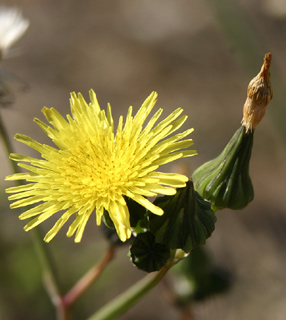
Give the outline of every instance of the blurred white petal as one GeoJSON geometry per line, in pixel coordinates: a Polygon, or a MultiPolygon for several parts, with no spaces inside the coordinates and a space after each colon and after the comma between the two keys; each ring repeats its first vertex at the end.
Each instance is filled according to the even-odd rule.
{"type": "Polygon", "coordinates": [[[24,34],[27,29],[29,25],[29,20],[23,18],[21,12],[16,8],[9,8],[4,6],[0,6],[0,47],[2,58],[7,56],[10,47],[24,34]]]}

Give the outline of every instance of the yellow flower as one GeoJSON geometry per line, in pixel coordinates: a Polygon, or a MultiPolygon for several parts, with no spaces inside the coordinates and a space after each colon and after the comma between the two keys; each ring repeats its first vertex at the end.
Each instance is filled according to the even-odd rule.
{"type": "Polygon", "coordinates": [[[49,242],[59,231],[71,216],[76,216],[68,230],[67,236],[72,236],[76,231],[75,242],[80,242],[82,237],[85,226],[92,212],[96,210],[97,225],[100,225],[103,213],[107,210],[114,224],[119,237],[123,241],[131,237],[131,231],[129,213],[124,197],[129,197],[155,214],[162,215],[164,211],[150,202],[146,197],[152,197],[158,194],[171,195],[176,193],[175,188],[184,187],[188,178],[180,174],[164,173],[155,171],[159,166],[180,158],[196,155],[196,150],[180,150],[190,147],[193,143],[192,139],[181,140],[191,133],[193,129],[168,137],[185,123],[187,116],[183,116],[177,119],[183,110],[179,108],[172,113],[165,119],[155,126],[163,110],[159,109],[151,118],[147,125],[143,127],[144,122],[156,103],[157,93],[153,92],[145,101],[135,116],[132,116],[132,106],[128,111],[124,125],[122,115],[119,119],[117,130],[115,135],[110,104],[105,111],[100,109],[95,93],[91,90],[90,95],[91,102],[87,104],[81,94],[71,93],[71,116],[67,114],[67,121],[53,108],[43,108],[43,112],[47,120],[53,127],[47,125],[38,119],[34,120],[52,140],[57,148],[39,143],[29,137],[18,134],[14,138],[36,150],[43,156],[41,160],[27,156],[16,154],[10,154],[11,159],[30,163],[30,165],[20,163],[19,166],[29,171],[24,173],[19,173],[6,177],[6,180],[27,180],[30,184],[8,188],[6,192],[16,194],[9,196],[9,200],[17,200],[11,204],[11,208],[15,208],[37,204],[37,205],[21,214],[19,218],[24,219],[35,217],[25,227],[26,232],[60,211],[65,211],[45,237],[45,241],[49,242]]]}

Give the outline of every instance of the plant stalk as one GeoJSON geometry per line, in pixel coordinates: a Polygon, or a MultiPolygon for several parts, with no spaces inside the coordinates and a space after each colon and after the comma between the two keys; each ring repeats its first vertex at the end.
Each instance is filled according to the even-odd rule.
{"type": "Polygon", "coordinates": [[[161,270],[154,274],[150,274],[136,283],[120,295],[115,298],[109,302],[90,317],[86,320],[110,320],[115,319],[119,316],[125,312],[134,304],[144,296],[152,289],[158,284],[168,271],[173,265],[175,263],[170,263],[162,268],[161,270]]]}
{"type": "Polygon", "coordinates": [[[115,246],[111,245],[102,260],[96,265],[89,270],[74,286],[62,299],[63,304],[68,307],[69,307],[74,304],[99,277],[109,263],[113,258],[115,253],[115,246]]]}

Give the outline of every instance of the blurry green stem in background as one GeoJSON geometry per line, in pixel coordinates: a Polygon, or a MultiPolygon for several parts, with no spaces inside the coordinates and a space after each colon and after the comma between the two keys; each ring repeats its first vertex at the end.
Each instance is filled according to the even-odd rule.
{"type": "MultiPolygon", "coordinates": [[[[1,138],[3,142],[5,149],[9,158],[9,154],[12,153],[13,148],[11,143],[7,132],[3,122],[2,119],[1,112],[0,114],[0,132],[1,138]]],[[[12,171],[15,173],[19,172],[18,171],[17,163],[15,161],[11,161],[10,159],[11,168],[12,166],[12,171]]],[[[20,181],[17,181],[18,184],[20,184],[20,181]]],[[[1,108],[1,103],[0,106],[1,108]]]]}
{"type": "Polygon", "coordinates": [[[261,57],[263,53],[271,50],[265,50],[263,43],[250,24],[242,9],[240,4],[236,1],[222,0],[206,0],[206,3],[210,6],[219,26],[221,32],[230,48],[244,70],[248,74],[252,76],[257,73],[258,68],[259,69],[261,57]]]}
{"type": "MultiPolygon", "coordinates": [[[[43,281],[52,301],[57,306],[61,300],[59,287],[56,275],[55,269],[51,261],[52,260],[46,246],[42,240],[43,237],[40,231],[39,227],[34,229],[33,236],[33,241],[37,255],[41,265],[42,271],[43,281]]],[[[1,113],[0,114],[0,130],[1,138],[5,147],[7,154],[13,153],[13,149],[8,135],[6,129],[2,120],[1,113]]],[[[16,163],[11,160],[10,162],[12,167],[13,173],[19,173],[18,168],[16,163]]],[[[59,307],[58,314],[63,314],[64,311],[59,307]]],[[[63,317],[58,315],[58,319],[66,319],[63,317]]],[[[21,180],[17,183],[21,184],[21,180]]]]}
{"type": "MultiPolygon", "coordinates": [[[[240,5],[237,1],[221,0],[204,0],[211,8],[213,13],[217,20],[220,30],[226,41],[229,45],[235,56],[246,73],[251,76],[255,75],[264,52],[271,51],[266,41],[266,37],[255,30],[251,23],[247,18],[240,5]]],[[[284,108],[286,97],[285,90],[285,86],[279,74],[278,68],[275,68],[275,63],[272,62],[272,80],[271,80],[275,93],[275,97],[273,100],[272,106],[269,110],[276,128],[280,135],[281,140],[286,146],[286,127],[283,120],[286,118],[286,109],[284,108]]]]}

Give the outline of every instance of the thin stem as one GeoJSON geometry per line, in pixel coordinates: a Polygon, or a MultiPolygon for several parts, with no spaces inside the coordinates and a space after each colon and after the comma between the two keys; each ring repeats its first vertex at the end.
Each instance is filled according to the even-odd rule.
{"type": "Polygon", "coordinates": [[[86,320],[110,320],[115,319],[126,311],[134,304],[144,296],[153,288],[158,284],[168,271],[173,265],[173,263],[170,263],[162,268],[161,270],[154,274],[150,274],[145,277],[132,286],[120,295],[115,298],[108,303],[93,315],[86,320]]]}
{"type": "MultiPolygon", "coordinates": [[[[48,252],[42,239],[43,238],[41,233],[39,227],[33,229],[33,241],[42,269],[43,280],[46,289],[53,303],[57,308],[58,320],[64,320],[68,319],[66,316],[62,316],[67,313],[62,308],[60,292],[55,270],[51,262],[50,254],[48,252]]],[[[5,127],[0,112],[0,129],[1,137],[3,141],[8,157],[10,153],[13,153],[13,149],[7,132],[5,127]]],[[[10,159],[11,166],[14,173],[19,173],[18,168],[15,162],[10,159]]],[[[23,184],[21,180],[17,184],[23,184]]]]}
{"type": "Polygon", "coordinates": [[[69,307],[75,303],[98,278],[105,269],[106,267],[113,258],[115,253],[115,246],[111,245],[102,260],[96,265],[89,270],[74,286],[63,298],[62,301],[65,306],[69,307]]]}
{"type": "Polygon", "coordinates": [[[38,226],[32,230],[32,232],[34,245],[41,265],[42,271],[42,277],[45,288],[49,296],[51,301],[56,309],[57,320],[69,320],[68,311],[65,307],[62,301],[61,295],[56,275],[56,271],[51,259],[49,251],[47,249],[46,244],[42,241],[43,237],[38,226]]]}

